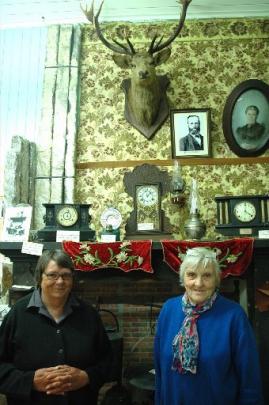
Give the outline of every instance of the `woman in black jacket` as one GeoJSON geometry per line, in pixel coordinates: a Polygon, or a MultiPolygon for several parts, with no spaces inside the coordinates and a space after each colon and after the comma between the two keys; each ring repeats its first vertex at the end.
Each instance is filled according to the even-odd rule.
{"type": "Polygon", "coordinates": [[[93,308],[77,298],[72,293],[74,268],[72,261],[68,255],[60,250],[51,251],[45,251],[38,261],[36,270],[37,280],[37,288],[30,294],[18,301],[3,320],[0,330],[0,392],[6,395],[8,405],[55,405],[59,404],[68,405],[95,405],[97,401],[98,391],[107,378],[111,356],[110,344],[97,311],[93,308]]]}

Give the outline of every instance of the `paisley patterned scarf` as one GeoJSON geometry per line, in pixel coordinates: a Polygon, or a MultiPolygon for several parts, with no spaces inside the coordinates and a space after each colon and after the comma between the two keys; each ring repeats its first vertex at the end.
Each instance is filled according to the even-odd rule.
{"type": "Polygon", "coordinates": [[[218,292],[216,291],[203,305],[194,305],[189,302],[186,292],[182,299],[182,309],[186,316],[185,317],[182,325],[177,335],[174,337],[172,345],[173,353],[173,358],[172,369],[184,374],[188,371],[195,375],[197,371],[197,362],[199,350],[199,339],[196,322],[199,317],[202,313],[210,309],[217,298],[218,292]]]}

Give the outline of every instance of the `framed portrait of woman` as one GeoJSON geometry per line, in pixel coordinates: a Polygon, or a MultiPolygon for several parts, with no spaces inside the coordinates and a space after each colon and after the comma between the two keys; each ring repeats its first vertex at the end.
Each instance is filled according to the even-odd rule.
{"type": "Polygon", "coordinates": [[[231,150],[237,155],[241,157],[254,157],[263,154],[269,146],[269,85],[262,81],[253,79],[242,82],[236,86],[228,97],[223,112],[223,130],[225,138],[231,150]]]}

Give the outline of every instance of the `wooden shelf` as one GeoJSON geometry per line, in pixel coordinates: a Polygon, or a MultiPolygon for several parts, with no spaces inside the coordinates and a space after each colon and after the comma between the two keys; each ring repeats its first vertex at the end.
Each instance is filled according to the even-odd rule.
{"type": "MultiPolygon", "coordinates": [[[[220,166],[228,165],[257,164],[269,164],[269,157],[260,157],[242,158],[236,157],[238,158],[180,158],[180,162],[181,166],[213,165],[220,166]]],[[[138,160],[116,161],[85,162],[77,163],[75,168],[78,170],[90,169],[107,168],[118,168],[133,167],[144,164],[149,164],[159,166],[173,166],[174,162],[171,158],[170,160],[138,160]]]]}

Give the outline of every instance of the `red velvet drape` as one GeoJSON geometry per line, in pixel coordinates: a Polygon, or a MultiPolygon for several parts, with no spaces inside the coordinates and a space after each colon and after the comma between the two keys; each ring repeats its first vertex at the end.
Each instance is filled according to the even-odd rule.
{"type": "Polygon", "coordinates": [[[151,263],[151,253],[152,241],[148,240],[142,241],[127,241],[121,242],[99,243],[76,242],[66,241],[62,242],[63,249],[72,259],[77,270],[86,271],[92,271],[104,268],[118,268],[125,272],[128,272],[136,270],[141,270],[148,273],[153,273],[153,269],[151,263]]]}
{"type": "Polygon", "coordinates": [[[182,258],[188,249],[199,246],[208,247],[217,251],[217,258],[220,264],[222,277],[223,278],[227,277],[228,275],[237,276],[241,275],[248,267],[252,259],[254,238],[234,238],[229,240],[221,241],[207,242],[199,241],[163,240],[161,241],[163,252],[164,260],[172,270],[178,273],[182,260],[182,258]]]}

